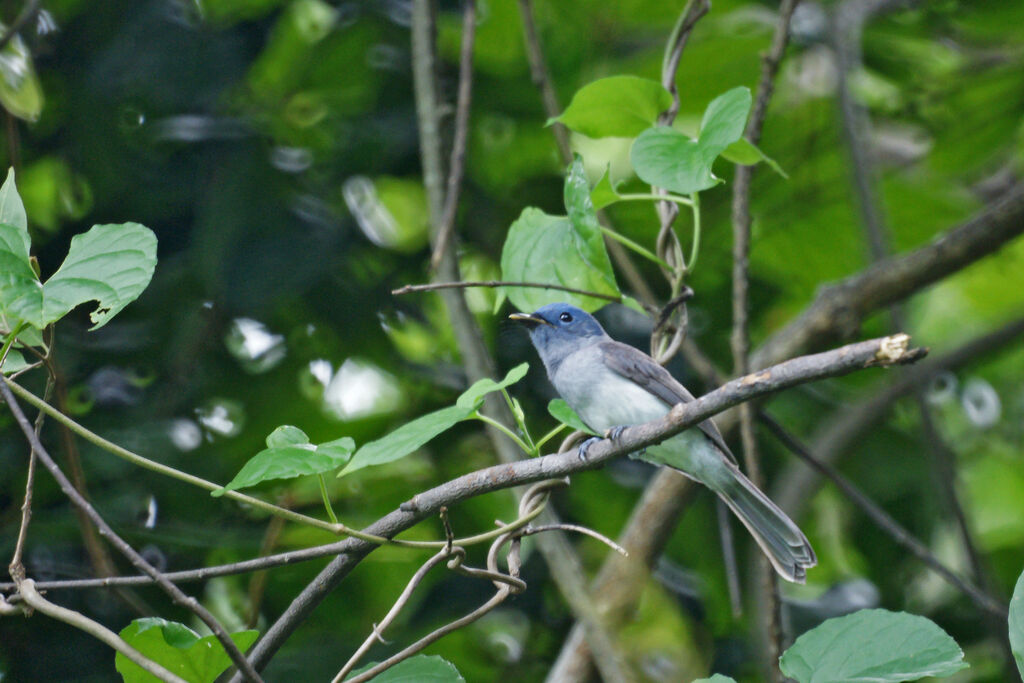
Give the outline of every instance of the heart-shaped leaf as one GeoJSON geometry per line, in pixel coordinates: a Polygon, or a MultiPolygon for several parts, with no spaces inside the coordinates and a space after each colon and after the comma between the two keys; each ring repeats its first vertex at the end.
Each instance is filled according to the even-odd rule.
{"type": "MultiPolygon", "coordinates": [[[[593,292],[619,296],[619,292],[597,219],[581,160],[577,158],[570,166],[565,185],[564,195],[568,216],[552,216],[532,207],[526,208],[510,228],[502,253],[501,267],[504,280],[555,284],[593,292]]],[[[590,312],[606,304],[607,300],[558,290],[508,287],[504,290],[514,305],[521,310],[532,311],[548,303],[567,302],[590,312]]]]}
{"type": "Polygon", "coordinates": [[[637,174],[644,182],[684,195],[704,190],[722,182],[712,174],[713,161],[730,145],[740,139],[751,104],[750,90],[739,86],[714,99],[705,110],[699,135],[695,140],[672,128],[662,126],[649,128],[638,136],[631,149],[631,162],[637,174]]]}
{"type": "Polygon", "coordinates": [[[634,137],[654,123],[660,114],[672,105],[672,96],[658,81],[625,75],[608,77],[589,83],[576,92],[570,104],[561,116],[551,119],[549,123],[558,121],[575,131],[592,138],[611,137],[634,137]]]}
{"type": "MultiPolygon", "coordinates": [[[[212,683],[232,662],[215,636],[201,637],[185,625],[153,617],[135,620],[120,632],[120,637],[142,654],[190,683],[212,683]]],[[[117,652],[115,659],[115,668],[126,683],[151,683],[155,678],[122,654],[117,652]]],[[[231,638],[243,652],[251,646],[259,634],[257,630],[248,630],[230,634],[231,638]]]]}
{"type": "Polygon", "coordinates": [[[780,659],[782,673],[802,683],[853,683],[862,682],[893,683],[903,681],[914,681],[927,676],[946,677],[968,666],[957,643],[937,625],[925,617],[879,609],[866,609],[846,616],[830,619],[799,637],[780,659]]]}

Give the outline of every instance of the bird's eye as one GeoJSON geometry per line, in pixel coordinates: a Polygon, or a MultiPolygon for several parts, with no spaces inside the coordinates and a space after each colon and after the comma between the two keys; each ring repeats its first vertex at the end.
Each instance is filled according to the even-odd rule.
{"type": "Polygon", "coordinates": [[[559,320],[565,323],[572,322],[573,317],[569,312],[564,312],[559,315],[559,320]]]}

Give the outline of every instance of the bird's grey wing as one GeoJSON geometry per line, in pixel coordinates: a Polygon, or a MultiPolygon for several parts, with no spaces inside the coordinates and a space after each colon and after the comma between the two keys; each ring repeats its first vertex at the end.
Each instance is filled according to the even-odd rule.
{"type": "MultiPolygon", "coordinates": [[[[605,365],[618,374],[635,382],[670,406],[695,400],[693,395],[664,368],[646,354],[631,346],[617,341],[607,341],[598,344],[605,365]]],[[[698,425],[702,432],[735,464],[736,460],[714,422],[709,417],[698,425]]]]}

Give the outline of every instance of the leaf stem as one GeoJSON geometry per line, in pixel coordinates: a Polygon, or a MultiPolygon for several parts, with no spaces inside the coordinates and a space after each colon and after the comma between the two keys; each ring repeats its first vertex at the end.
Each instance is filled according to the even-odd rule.
{"type": "Polygon", "coordinates": [[[21,331],[27,327],[27,323],[21,321],[8,336],[3,345],[2,349],[0,349],[0,367],[1,369],[17,336],[21,331]]]}
{"type": "Polygon", "coordinates": [[[686,268],[688,272],[692,272],[696,262],[699,251],[701,235],[701,220],[699,194],[693,192],[690,196],[692,202],[693,224],[693,238],[690,258],[687,264],[686,268]]]}
{"type": "Polygon", "coordinates": [[[490,417],[477,411],[472,416],[497,429],[506,435],[511,439],[526,453],[531,454],[534,450],[518,436],[504,425],[490,417]]]}
{"type": "Polygon", "coordinates": [[[538,454],[541,447],[548,441],[569,426],[564,423],[561,423],[546,434],[535,444],[538,454]]]}
{"type": "Polygon", "coordinates": [[[694,205],[692,199],[669,193],[662,195],[650,193],[629,193],[627,194],[617,194],[618,201],[670,201],[681,205],[690,206],[694,205]]]}
{"type": "Polygon", "coordinates": [[[604,226],[600,226],[603,233],[610,238],[622,244],[637,253],[665,268],[670,268],[670,266],[656,255],[639,244],[628,238],[604,226]]]}
{"type": "Polygon", "coordinates": [[[318,473],[317,476],[318,477],[320,490],[327,514],[332,524],[338,525],[338,521],[333,509],[328,495],[325,478],[323,473],[318,473]]]}

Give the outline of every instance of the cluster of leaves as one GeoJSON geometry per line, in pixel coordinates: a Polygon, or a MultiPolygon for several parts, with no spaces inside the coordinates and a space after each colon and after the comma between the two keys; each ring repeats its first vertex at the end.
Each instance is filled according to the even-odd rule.
{"type": "MultiPolygon", "coordinates": [[[[619,291],[602,236],[607,235],[646,258],[665,267],[665,262],[646,248],[601,225],[595,212],[618,202],[640,199],[647,201],[666,200],[692,206],[695,213],[694,246],[688,267],[693,268],[699,244],[699,206],[697,194],[722,182],[711,170],[719,156],[738,163],[752,164],[765,159],[781,173],[778,165],[742,136],[751,105],[751,93],[747,87],[736,87],[713,99],[704,112],[697,136],[691,137],[675,127],[656,125],[660,114],[672,105],[672,96],[660,83],[633,76],[614,76],[592,82],[579,90],[564,113],[548,123],[558,122],[589,138],[623,138],[631,140],[630,162],[637,178],[668,193],[663,195],[621,193],[613,186],[607,169],[592,189],[587,180],[583,159],[578,156],[567,172],[564,190],[565,216],[552,216],[534,207],[526,207],[509,229],[500,260],[504,280],[548,283],[622,298],[629,306],[640,307],[619,291]]],[[[591,311],[606,304],[606,300],[575,293],[540,289],[509,287],[504,290],[514,305],[523,310],[533,310],[547,303],[565,301],[591,311]]]]}

